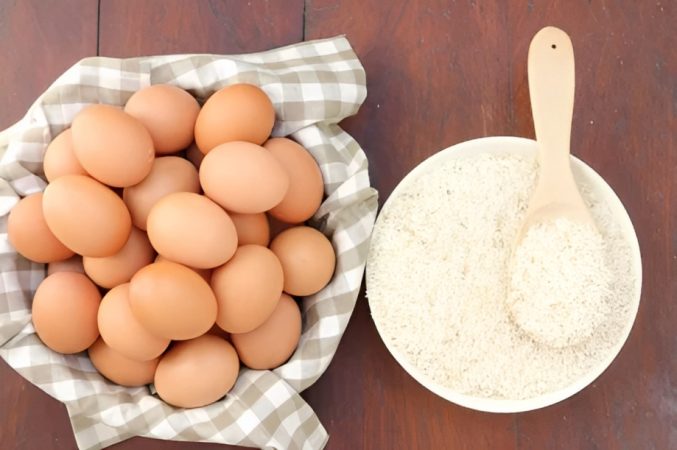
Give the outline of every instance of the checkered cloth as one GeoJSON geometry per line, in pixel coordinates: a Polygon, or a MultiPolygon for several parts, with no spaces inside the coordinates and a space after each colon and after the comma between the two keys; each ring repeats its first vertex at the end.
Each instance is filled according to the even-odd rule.
{"type": "Polygon", "coordinates": [[[79,449],[99,449],[136,435],[171,440],[215,442],[276,449],[320,449],[329,437],[316,416],[299,394],[319,378],[331,361],[354,307],[361,281],[377,206],[377,192],[370,187],[366,156],[356,142],[336,124],[356,112],[366,96],[365,72],[345,37],[307,42],[262,53],[232,56],[198,55],[174,55],[120,60],[100,57],[84,59],[64,73],[35,103],[20,122],[0,135],[0,356],[21,375],[67,406],[79,449]],[[110,383],[97,373],[84,354],[63,356],[46,348],[35,334],[31,321],[31,298],[45,274],[45,266],[22,259],[8,243],[6,232],[7,214],[20,197],[43,190],[42,157],[49,141],[70,124],[77,112],[90,103],[124,104],[133,92],[149,84],[172,83],[194,94],[201,101],[220,88],[239,81],[258,85],[271,97],[278,117],[273,133],[276,137],[290,135],[310,151],[320,166],[324,178],[326,198],[311,223],[330,237],[337,255],[336,273],[328,286],[317,294],[303,299],[303,331],[297,351],[286,364],[273,371],[242,370],[235,386],[224,399],[206,407],[187,410],[170,407],[153,394],[152,387],[126,388],[110,383]]]}

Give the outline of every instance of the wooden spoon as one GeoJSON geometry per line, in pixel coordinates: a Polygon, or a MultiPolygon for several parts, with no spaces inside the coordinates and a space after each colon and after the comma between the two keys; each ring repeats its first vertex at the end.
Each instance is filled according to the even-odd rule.
{"type": "Polygon", "coordinates": [[[537,184],[530,201],[524,222],[517,236],[514,248],[518,246],[532,225],[561,218],[595,226],[590,213],[582,198],[572,174],[570,163],[570,136],[574,101],[575,77],[573,48],[569,36],[563,31],[554,27],[547,27],[540,30],[531,41],[528,54],[528,77],[530,96],[538,149],[539,172],[537,184]]]}

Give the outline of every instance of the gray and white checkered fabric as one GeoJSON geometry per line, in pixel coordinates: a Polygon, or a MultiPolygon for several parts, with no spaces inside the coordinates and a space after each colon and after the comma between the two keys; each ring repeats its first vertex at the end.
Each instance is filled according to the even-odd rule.
{"type": "Polygon", "coordinates": [[[235,56],[181,55],[126,59],[86,58],[68,70],[37,100],[20,122],[0,135],[0,356],[21,375],[67,406],[79,449],[99,449],[133,436],[186,441],[216,442],[275,449],[320,449],[329,437],[316,416],[298,393],[319,379],[331,361],[356,303],[377,207],[377,192],[370,187],[366,156],[358,144],[336,124],[342,119],[356,113],[366,96],[365,72],[345,37],[340,37],[303,43],[261,53],[235,56]],[[152,394],[151,387],[123,388],[101,378],[84,354],[64,356],[47,349],[35,334],[31,321],[32,296],[45,273],[44,266],[22,259],[8,243],[6,232],[7,214],[22,196],[43,190],[42,159],[48,142],[70,124],[76,113],[91,102],[123,105],[133,92],[149,84],[168,83],[182,87],[202,100],[218,89],[240,81],[258,85],[271,97],[278,116],[273,135],[290,135],[308,149],[319,163],[324,178],[326,199],[311,222],[330,237],[337,254],[337,270],[331,282],[321,293],[303,299],[303,332],[299,347],[288,363],[273,371],[242,370],[234,388],[224,399],[207,407],[188,410],[171,407],[152,394]]]}

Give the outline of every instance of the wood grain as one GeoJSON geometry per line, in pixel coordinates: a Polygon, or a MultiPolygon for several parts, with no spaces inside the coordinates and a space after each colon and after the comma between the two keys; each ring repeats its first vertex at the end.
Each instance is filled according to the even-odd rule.
{"type": "Polygon", "coordinates": [[[303,24],[303,0],[282,1],[200,0],[145,0],[141,2],[136,0],[101,0],[101,8],[99,38],[99,51],[102,56],[121,57],[182,53],[208,53],[227,54],[259,51],[296,42],[302,40],[303,24]]]}
{"type": "MultiPolygon", "coordinates": [[[[0,0],[0,93],[6,105],[0,112],[0,130],[21,116],[31,101],[60,73],[79,58],[97,53],[118,57],[191,52],[235,53],[261,50],[308,39],[347,34],[367,70],[369,96],[359,114],[343,123],[369,154],[372,183],[379,189],[382,203],[403,176],[422,159],[449,145],[481,136],[502,135],[533,136],[526,77],[526,53],[532,34],[545,25],[558,25],[571,35],[576,55],[577,88],[571,149],[606,179],[624,203],[634,222],[643,254],[644,286],[639,316],[628,343],[611,367],[592,385],[569,400],[541,411],[511,415],[485,414],[458,407],[431,394],[406,374],[388,354],[374,327],[363,294],[329,371],[304,394],[330,434],[328,450],[383,449],[659,449],[677,448],[677,310],[677,163],[675,109],[677,58],[674,39],[675,5],[669,2],[537,1],[520,2],[461,0],[314,0],[272,1],[105,0],[77,1],[0,0]]],[[[3,362],[0,366],[0,449],[73,449],[75,445],[64,407],[19,376],[3,362]]],[[[219,445],[167,442],[136,438],[117,445],[114,449],[224,449],[219,445]]]]}
{"type": "Polygon", "coordinates": [[[20,1],[0,0],[0,97],[4,105],[0,110],[0,129],[4,129],[22,117],[25,111],[41,92],[45,90],[54,79],[79,59],[96,54],[97,24],[97,0],[68,0],[64,1],[50,0],[26,0],[20,1]]]}
{"type": "Polygon", "coordinates": [[[671,26],[677,19],[673,4],[642,2],[607,5],[603,2],[393,1],[386,10],[378,0],[314,1],[306,9],[306,38],[312,39],[345,32],[367,69],[369,97],[358,115],[343,124],[361,143],[369,156],[371,177],[383,203],[398,181],[422,159],[448,146],[471,138],[501,134],[534,137],[526,75],[527,46],[535,32],[545,25],[559,26],[571,35],[576,53],[577,83],[572,142],[572,151],[596,169],[616,191],[633,219],[643,252],[644,284],[641,309],[629,341],[615,362],[593,385],[571,399],[541,411],[511,415],[480,414],[442,401],[402,373],[379,341],[363,296],[335,359],[327,373],[305,395],[334,434],[329,449],[368,448],[664,449],[677,447],[677,341],[673,330],[677,322],[674,300],[677,296],[677,156],[675,146],[674,98],[677,58],[671,26]],[[331,423],[332,418],[343,417],[358,410],[360,420],[331,423]],[[350,379],[350,387],[339,386],[342,379],[350,379]]]}

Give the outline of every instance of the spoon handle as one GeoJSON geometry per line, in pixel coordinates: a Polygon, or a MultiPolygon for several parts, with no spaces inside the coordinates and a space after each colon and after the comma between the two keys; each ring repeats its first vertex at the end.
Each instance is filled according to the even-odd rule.
{"type": "Polygon", "coordinates": [[[554,27],[545,27],[538,32],[531,41],[528,54],[528,78],[530,97],[537,141],[540,147],[539,160],[542,170],[548,171],[547,167],[563,165],[569,167],[570,137],[574,101],[575,75],[573,47],[569,36],[563,31],[554,27]]]}

